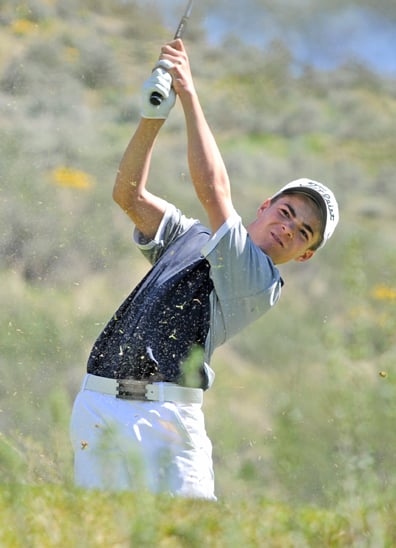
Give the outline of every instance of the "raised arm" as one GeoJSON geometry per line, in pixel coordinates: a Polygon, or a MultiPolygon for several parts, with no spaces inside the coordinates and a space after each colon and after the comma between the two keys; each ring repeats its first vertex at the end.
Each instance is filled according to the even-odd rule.
{"type": "Polygon", "coordinates": [[[113,191],[113,198],[116,202],[127,214],[141,232],[148,238],[154,237],[165,210],[165,201],[149,192],[146,187],[150,164],[154,145],[159,131],[165,120],[157,120],[142,118],[132,138],[127,147],[120,164],[113,191]]]}
{"type": "Polygon", "coordinates": [[[216,142],[203,113],[195,88],[192,77],[187,54],[181,40],[175,40],[162,47],[161,58],[171,61],[175,66],[169,70],[173,77],[173,84],[175,91],[179,97],[183,108],[186,122],[188,145],[188,157],[190,173],[196,193],[207,213],[211,228],[214,232],[220,227],[233,211],[230,188],[229,178],[222,158],[216,142]]]}

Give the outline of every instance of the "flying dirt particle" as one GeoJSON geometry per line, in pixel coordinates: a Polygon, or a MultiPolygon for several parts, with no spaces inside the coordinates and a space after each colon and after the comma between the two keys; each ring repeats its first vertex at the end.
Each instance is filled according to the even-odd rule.
{"type": "Polygon", "coordinates": [[[164,420],[159,420],[159,422],[163,427],[164,429],[169,431],[171,432],[178,433],[178,429],[177,428],[172,422],[164,420]]]}
{"type": "Polygon", "coordinates": [[[79,443],[81,444],[81,449],[83,450],[87,448],[88,446],[88,442],[83,440],[79,443]]]}

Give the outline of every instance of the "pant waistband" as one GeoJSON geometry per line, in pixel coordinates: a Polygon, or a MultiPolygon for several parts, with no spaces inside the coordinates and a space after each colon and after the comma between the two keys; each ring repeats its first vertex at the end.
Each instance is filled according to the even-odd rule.
{"type": "Polygon", "coordinates": [[[123,399],[147,401],[157,401],[162,402],[167,401],[188,404],[194,403],[202,405],[203,401],[203,390],[198,388],[192,388],[180,386],[176,384],[168,382],[157,382],[151,383],[147,381],[138,381],[131,379],[114,379],[87,374],[84,379],[81,390],[88,390],[110,395],[123,399]]]}

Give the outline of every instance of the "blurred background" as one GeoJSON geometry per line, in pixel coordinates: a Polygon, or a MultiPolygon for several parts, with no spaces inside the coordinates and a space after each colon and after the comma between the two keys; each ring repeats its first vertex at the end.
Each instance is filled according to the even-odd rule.
{"type": "MultiPolygon", "coordinates": [[[[258,204],[289,180],[304,176],[321,180],[334,189],[340,203],[341,222],[331,242],[311,261],[280,268],[286,281],[279,306],[218,351],[212,363],[218,378],[205,398],[207,429],[213,442],[218,497],[265,497],[292,502],[306,502],[325,506],[395,494],[396,418],[396,257],[395,253],[396,149],[396,5],[392,1],[281,1],[196,1],[185,39],[202,104],[222,151],[231,179],[235,206],[247,223],[254,217],[258,204]]],[[[123,152],[140,116],[140,87],[156,60],[161,44],[172,37],[186,4],[180,1],[0,0],[0,293],[1,297],[0,360],[0,480],[33,483],[70,481],[72,457],[68,439],[69,416],[91,346],[108,319],[149,267],[132,245],[132,225],[111,199],[112,184],[123,152]]],[[[193,193],[188,173],[183,115],[177,104],[163,130],[155,150],[150,186],[189,215],[206,219],[193,193]]]]}

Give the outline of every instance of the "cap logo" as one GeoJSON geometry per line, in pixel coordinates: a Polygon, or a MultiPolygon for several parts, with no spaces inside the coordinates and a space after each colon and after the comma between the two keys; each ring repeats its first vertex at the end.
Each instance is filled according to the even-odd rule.
{"type": "Polygon", "coordinates": [[[312,181],[309,181],[305,186],[310,187],[321,195],[326,204],[329,214],[330,221],[331,220],[335,220],[334,208],[332,204],[332,197],[327,193],[323,192],[323,190],[322,186],[312,181]]]}

